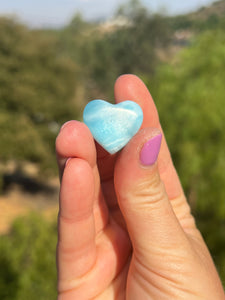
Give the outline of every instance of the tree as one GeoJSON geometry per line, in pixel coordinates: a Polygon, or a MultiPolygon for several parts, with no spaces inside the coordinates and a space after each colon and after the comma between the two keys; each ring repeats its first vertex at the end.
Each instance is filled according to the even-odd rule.
{"type": "Polygon", "coordinates": [[[1,270],[0,275],[0,298],[3,300],[44,299],[56,299],[57,294],[56,287],[55,251],[57,238],[56,229],[56,225],[48,222],[41,217],[35,214],[32,214],[24,218],[17,219],[13,224],[11,232],[5,236],[0,236],[0,266],[1,270]]]}
{"type": "Polygon", "coordinates": [[[167,18],[157,15],[150,14],[145,7],[141,5],[140,1],[133,0],[122,6],[121,6],[115,16],[115,18],[121,17],[125,19],[124,26],[114,25],[110,31],[104,31],[104,29],[95,32],[92,37],[92,42],[87,44],[91,52],[87,55],[83,65],[87,71],[88,76],[94,84],[99,94],[112,95],[111,90],[113,90],[113,83],[118,76],[125,73],[148,74],[153,74],[159,61],[158,50],[166,45],[170,42],[170,31],[167,25],[167,18]]]}
{"type": "Polygon", "coordinates": [[[225,278],[224,267],[225,259],[223,250],[225,246],[224,240],[225,216],[225,192],[224,188],[225,182],[225,174],[224,169],[225,165],[224,144],[225,146],[224,123],[225,119],[224,100],[225,89],[224,85],[225,71],[225,43],[224,30],[213,30],[205,33],[198,38],[191,47],[183,51],[175,63],[162,67],[150,88],[156,100],[163,127],[165,131],[172,154],[176,166],[193,211],[197,218],[200,228],[216,258],[221,275],[225,278]]]}
{"type": "Polygon", "coordinates": [[[76,67],[74,63],[71,59],[60,54],[57,47],[57,40],[55,35],[44,34],[40,31],[33,31],[22,25],[10,19],[4,18],[0,18],[0,37],[1,41],[0,46],[0,115],[0,137],[1,135],[0,145],[1,151],[0,160],[4,162],[10,159],[19,160],[28,160],[37,162],[43,164],[47,167],[52,168],[54,157],[54,141],[59,125],[70,118],[75,118],[78,116],[75,106],[72,101],[74,95],[76,79],[75,74],[76,67]],[[57,125],[54,131],[53,124],[57,125]]]}

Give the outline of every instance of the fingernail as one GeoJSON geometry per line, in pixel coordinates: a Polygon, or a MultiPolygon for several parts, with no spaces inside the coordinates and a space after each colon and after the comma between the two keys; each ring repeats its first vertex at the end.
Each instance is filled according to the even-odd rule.
{"type": "Polygon", "coordinates": [[[66,122],[61,126],[60,131],[70,122],[72,121],[68,121],[66,122]]]}
{"type": "Polygon", "coordinates": [[[66,160],[65,164],[65,168],[66,167],[68,163],[72,158],[70,157],[66,160]]]}
{"type": "Polygon", "coordinates": [[[140,160],[142,164],[142,165],[147,166],[153,165],[156,161],[157,160],[161,144],[162,136],[162,134],[159,134],[153,137],[145,143],[140,153],[140,160]]]}

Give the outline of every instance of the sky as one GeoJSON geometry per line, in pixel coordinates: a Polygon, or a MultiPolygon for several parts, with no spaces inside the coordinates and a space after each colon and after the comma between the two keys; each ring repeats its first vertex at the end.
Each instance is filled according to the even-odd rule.
{"type": "MultiPolygon", "coordinates": [[[[95,20],[104,19],[112,17],[118,7],[128,1],[122,0],[38,0],[34,1],[26,0],[0,0],[0,15],[16,15],[19,20],[32,27],[59,27],[67,24],[70,20],[77,12],[81,12],[85,19],[90,20],[95,20]]],[[[142,0],[142,3],[153,12],[158,11],[163,9],[165,11],[169,14],[177,14],[189,12],[197,9],[216,1],[214,0],[189,0],[185,1],[181,0],[142,0]]]]}

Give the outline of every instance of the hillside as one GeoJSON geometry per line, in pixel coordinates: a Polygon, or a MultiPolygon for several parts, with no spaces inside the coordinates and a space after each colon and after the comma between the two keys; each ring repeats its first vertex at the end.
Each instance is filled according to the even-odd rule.
{"type": "Polygon", "coordinates": [[[201,8],[197,11],[188,15],[191,19],[196,20],[206,20],[213,17],[222,18],[224,18],[225,12],[225,0],[220,0],[222,1],[215,1],[212,5],[208,6],[205,6],[201,8]]]}
{"type": "Polygon", "coordinates": [[[197,32],[224,26],[225,18],[225,0],[221,0],[223,1],[217,1],[208,6],[204,7],[202,7],[198,10],[194,12],[187,14],[180,15],[168,18],[169,23],[172,30],[189,30],[197,32]]]}

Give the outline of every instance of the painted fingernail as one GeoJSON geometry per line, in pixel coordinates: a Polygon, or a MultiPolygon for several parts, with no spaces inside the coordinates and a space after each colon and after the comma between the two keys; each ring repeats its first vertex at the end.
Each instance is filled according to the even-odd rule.
{"type": "Polygon", "coordinates": [[[159,134],[153,137],[145,143],[140,153],[140,160],[142,164],[142,165],[147,166],[153,165],[156,161],[157,160],[161,144],[162,136],[162,134],[159,134]]]}

